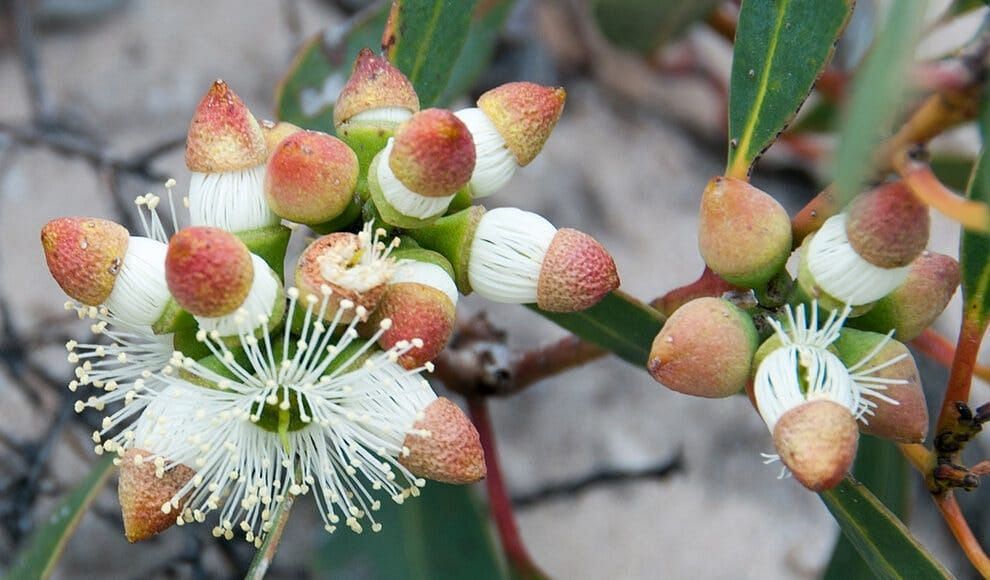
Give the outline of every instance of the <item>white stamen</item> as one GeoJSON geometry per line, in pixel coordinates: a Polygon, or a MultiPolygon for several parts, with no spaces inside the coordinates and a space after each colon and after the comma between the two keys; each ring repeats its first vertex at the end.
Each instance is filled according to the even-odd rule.
{"type": "Polygon", "coordinates": [[[412,117],[413,112],[406,108],[398,107],[381,107],[363,111],[352,116],[347,123],[359,122],[378,123],[382,124],[386,123],[398,125],[412,117]]]}
{"type": "Polygon", "coordinates": [[[190,223],[195,226],[213,226],[232,232],[241,232],[279,224],[281,220],[270,209],[265,198],[264,189],[265,165],[238,171],[209,174],[194,172],[191,179],[189,194],[190,223]]]}
{"type": "Polygon", "coordinates": [[[372,232],[373,222],[368,221],[352,243],[341,243],[326,249],[324,253],[317,258],[322,279],[339,287],[362,293],[389,282],[396,271],[396,261],[389,256],[396,246],[395,240],[387,245],[380,239],[384,234],[384,229],[372,232]]]}
{"type": "Polygon", "coordinates": [[[399,181],[390,168],[388,160],[393,148],[393,139],[390,138],[387,145],[380,154],[377,166],[377,177],[379,186],[386,201],[399,212],[406,216],[422,219],[432,218],[445,212],[456,194],[442,197],[430,197],[421,195],[412,191],[399,181]]]}
{"type": "Polygon", "coordinates": [[[164,269],[167,246],[162,242],[143,237],[131,236],[121,267],[112,291],[105,304],[117,319],[136,326],[149,326],[160,318],[171,296],[166,282],[164,269]]]}
{"type": "Polygon", "coordinates": [[[857,254],[849,242],[846,233],[846,214],[841,213],[828,219],[810,241],[806,256],[807,264],[816,284],[826,292],[840,301],[854,306],[872,303],[884,297],[898,287],[907,278],[909,267],[887,269],[873,265],[857,254]]]}
{"type": "Polygon", "coordinates": [[[469,129],[475,146],[476,156],[476,163],[470,182],[472,198],[482,198],[495,193],[504,187],[514,174],[519,165],[507,146],[505,140],[485,113],[480,108],[467,108],[454,113],[469,129]]]}
{"type": "Polygon", "coordinates": [[[220,317],[195,317],[202,331],[216,331],[221,336],[231,336],[241,334],[251,334],[261,324],[258,317],[269,317],[275,309],[276,301],[281,299],[280,284],[276,275],[261,257],[251,254],[254,275],[251,288],[248,295],[236,312],[220,317]]]}
{"type": "Polygon", "coordinates": [[[514,208],[498,208],[486,212],[480,221],[472,244],[468,272],[470,284],[479,295],[497,302],[514,303],[535,303],[540,272],[545,255],[557,231],[551,223],[541,216],[514,208]]]}
{"type": "Polygon", "coordinates": [[[397,269],[391,280],[391,285],[407,282],[422,284],[439,290],[448,296],[455,307],[458,299],[458,291],[455,283],[446,270],[435,264],[407,259],[398,261],[397,269]]]}

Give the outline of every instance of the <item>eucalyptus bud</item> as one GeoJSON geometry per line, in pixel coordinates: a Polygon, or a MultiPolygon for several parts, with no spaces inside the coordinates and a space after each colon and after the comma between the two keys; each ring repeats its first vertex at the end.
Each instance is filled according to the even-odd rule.
{"type": "Polygon", "coordinates": [[[786,211],[775,199],[741,179],[715,176],[709,183],[702,195],[699,230],[699,249],[708,267],[729,283],[749,288],[762,287],[783,268],[791,251],[792,238],[790,220],[786,211]]]}
{"type": "Polygon", "coordinates": [[[291,123],[284,121],[273,122],[273,121],[266,120],[259,123],[265,140],[267,151],[270,156],[281,142],[291,135],[297,132],[303,131],[303,129],[291,123]]]}
{"type": "Polygon", "coordinates": [[[759,344],[757,330],[748,314],[724,299],[705,297],[690,301],[674,312],[657,335],[653,343],[647,368],[657,381],[674,391],[695,396],[717,398],[731,396],[744,388],[750,376],[753,357],[759,344]]]}
{"type": "Polygon", "coordinates": [[[128,541],[132,543],[148,539],[174,525],[184,509],[184,501],[171,503],[173,498],[195,475],[195,471],[181,464],[167,470],[163,468],[164,460],[145,450],[131,448],[126,451],[120,459],[120,474],[118,484],[118,497],[122,512],[125,535],[128,541]]]}
{"type": "Polygon", "coordinates": [[[404,441],[404,448],[409,451],[400,456],[400,462],[416,475],[444,483],[463,484],[478,482],[486,476],[484,453],[477,430],[457,405],[445,398],[438,398],[425,408],[404,441]]]}
{"type": "Polygon", "coordinates": [[[859,435],[856,421],[847,408],[840,404],[826,399],[814,399],[795,407],[781,416],[773,431],[773,440],[781,460],[801,484],[810,490],[818,492],[835,487],[849,470],[855,457],[859,435]]]}

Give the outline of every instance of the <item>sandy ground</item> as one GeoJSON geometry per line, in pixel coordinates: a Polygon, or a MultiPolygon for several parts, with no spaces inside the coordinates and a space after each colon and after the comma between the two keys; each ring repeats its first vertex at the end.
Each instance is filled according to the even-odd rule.
{"type": "MultiPolygon", "coordinates": [[[[838,531],[821,502],[792,481],[777,481],[775,468],[762,465],[759,453],[771,449],[766,429],[744,398],[706,402],[668,392],[639,370],[617,361],[604,361],[545,382],[516,397],[492,402],[509,488],[518,495],[604,469],[635,469],[661,464],[680,454],[685,468],[667,478],[611,485],[520,510],[522,533],[536,560],[557,578],[813,578],[822,570],[838,531]]],[[[194,105],[214,77],[223,76],[259,116],[270,116],[273,88],[297,38],[276,2],[142,0],[101,21],[44,34],[40,39],[43,79],[63,112],[82,121],[122,155],[184,131],[194,105]]],[[[589,82],[579,81],[569,86],[568,110],[543,154],[491,202],[541,212],[559,226],[576,227],[597,236],[614,254],[627,292],[646,298],[695,278],[703,266],[696,250],[696,207],[704,183],[722,169],[723,155],[684,131],[673,110],[657,115],[614,102],[589,82]]],[[[86,162],[27,146],[5,150],[0,177],[0,230],[3,242],[0,286],[12,299],[18,327],[30,329],[57,311],[65,298],[46,273],[36,235],[45,221],[60,215],[112,213],[106,183],[86,162]]],[[[174,531],[148,546],[128,547],[119,533],[101,519],[88,515],[57,573],[60,578],[129,577],[181,552],[189,537],[174,531]]],[[[509,331],[513,345],[534,345],[563,333],[524,309],[497,307],[472,299],[463,302],[463,314],[485,309],[509,331]]],[[[21,124],[31,115],[17,60],[8,46],[0,55],[1,120],[21,124]]],[[[36,414],[23,396],[0,375],[0,424],[18,434],[42,432],[50,418],[36,414]]],[[[915,528],[923,540],[956,571],[965,573],[926,499],[916,509],[915,528]]],[[[316,535],[314,520],[300,509],[291,523],[282,562],[303,565],[316,535]]],[[[68,449],[57,450],[52,478],[71,482],[84,472],[86,462],[68,449]]],[[[303,35],[334,22],[333,12],[312,0],[301,2],[303,35]]],[[[180,192],[189,183],[180,150],[163,158],[156,168],[178,179],[180,192]]],[[[949,252],[955,243],[951,228],[940,222],[932,245],[949,252]]],[[[796,199],[791,182],[764,180],[763,187],[790,200],[796,199]]],[[[704,89],[674,79],[670,91],[698,95],[704,89]]],[[[159,187],[128,180],[124,185],[132,196],[159,187]]],[[[100,501],[102,510],[116,510],[110,493],[100,501]]],[[[208,553],[208,568],[216,571],[219,555],[208,553]]],[[[66,365],[54,350],[51,365],[66,365]]]]}

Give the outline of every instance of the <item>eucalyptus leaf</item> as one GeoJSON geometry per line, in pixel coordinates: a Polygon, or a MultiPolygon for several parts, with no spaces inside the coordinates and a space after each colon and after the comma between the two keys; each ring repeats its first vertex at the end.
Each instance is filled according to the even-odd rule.
{"type": "Polygon", "coordinates": [[[113,470],[113,457],[108,455],[100,459],[85,478],[65,497],[56,506],[49,517],[34,531],[6,576],[10,580],[32,580],[50,577],[66,545],[78,526],[82,518],[99,494],[113,470]]]}
{"type": "MultiPolygon", "coordinates": [[[[990,322],[990,236],[970,230],[964,229],[961,236],[960,251],[960,263],[962,271],[962,289],[965,313],[968,318],[983,326],[990,322]]],[[[974,166],[966,194],[968,199],[990,204],[990,98],[985,96],[981,105],[979,123],[983,146],[974,166]]]]}
{"type": "Polygon", "coordinates": [[[515,5],[515,0],[487,0],[479,3],[473,15],[467,39],[450,75],[447,85],[436,101],[437,106],[447,106],[455,99],[467,93],[474,85],[492,58],[500,31],[515,5]]]}
{"type": "Polygon", "coordinates": [[[648,55],[662,45],[679,37],[689,29],[691,25],[708,15],[720,4],[720,0],[696,0],[692,1],[676,0],[593,0],[592,12],[600,30],[609,41],[619,47],[648,55]]]}
{"type": "Polygon", "coordinates": [[[792,120],[830,59],[836,43],[852,13],[854,0],[744,0],[740,11],[734,48],[730,85],[729,114],[729,151],[726,175],[745,178],[755,162],[792,120]]]}

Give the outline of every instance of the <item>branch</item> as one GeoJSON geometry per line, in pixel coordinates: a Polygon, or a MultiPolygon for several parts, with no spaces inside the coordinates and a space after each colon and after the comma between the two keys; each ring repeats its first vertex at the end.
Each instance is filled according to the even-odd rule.
{"type": "Polygon", "coordinates": [[[933,496],[935,503],[957,541],[972,564],[984,578],[990,578],[990,559],[980,545],[965,519],[954,496],[950,491],[940,496],[933,496]]]}
{"type": "MultiPolygon", "coordinates": [[[[947,368],[951,368],[955,354],[955,347],[948,339],[929,328],[910,342],[911,346],[941,365],[947,368]]],[[[975,363],[973,370],[973,375],[986,381],[990,381],[990,367],[975,363]]]]}

